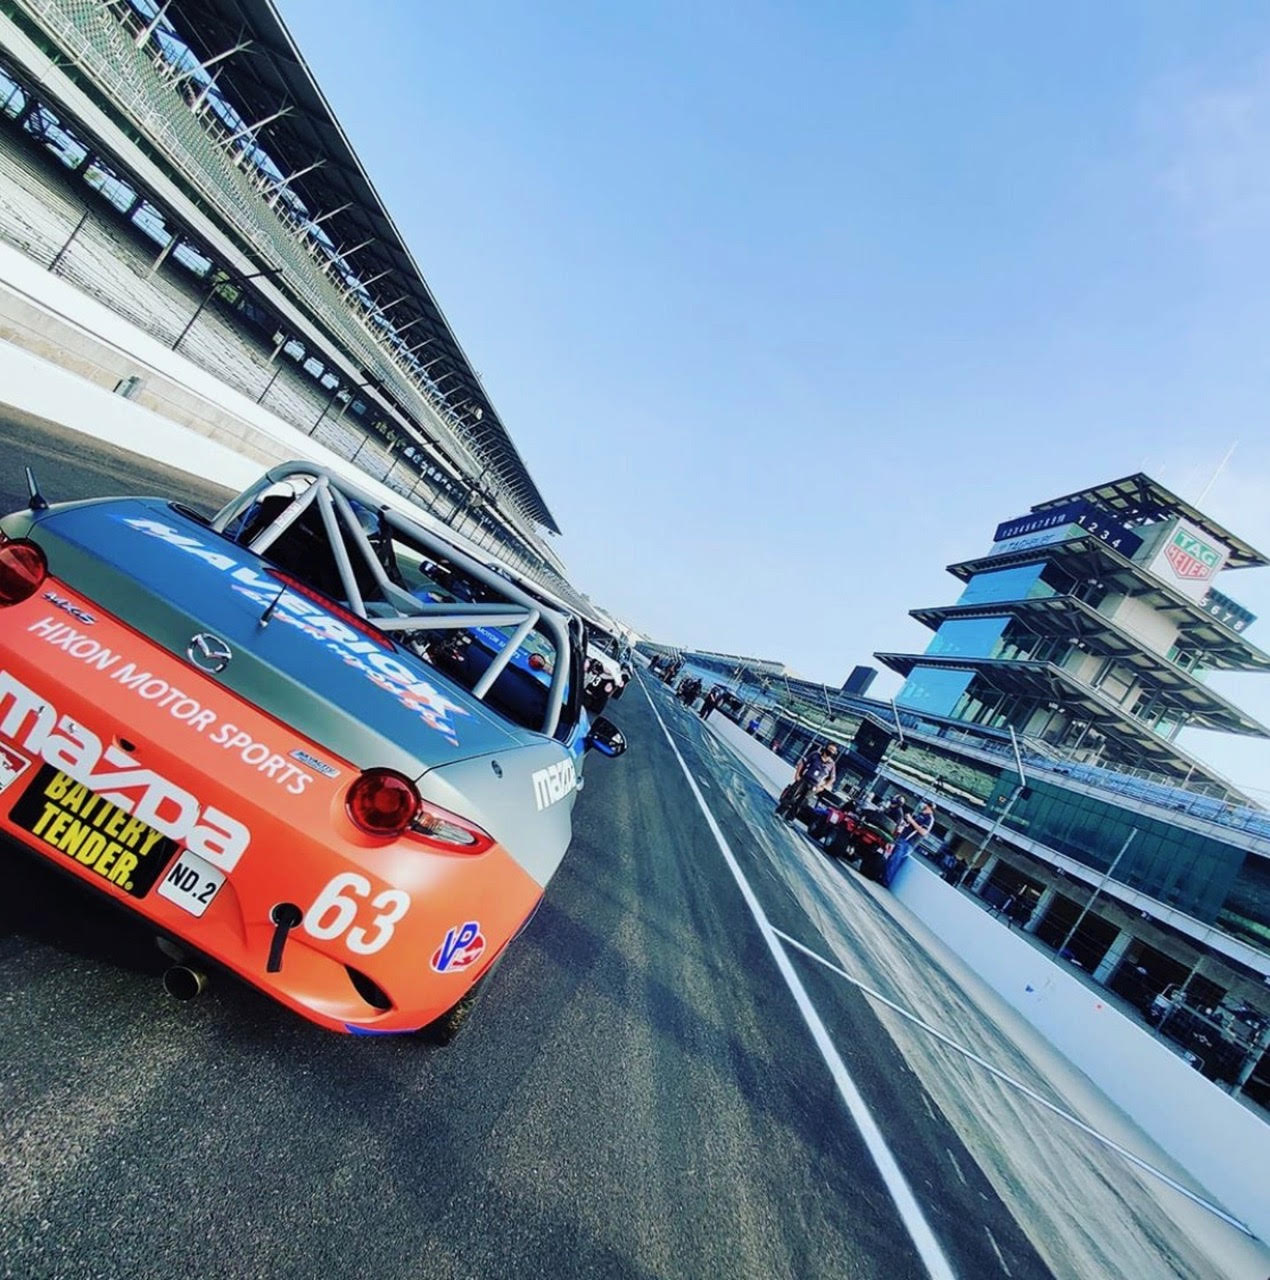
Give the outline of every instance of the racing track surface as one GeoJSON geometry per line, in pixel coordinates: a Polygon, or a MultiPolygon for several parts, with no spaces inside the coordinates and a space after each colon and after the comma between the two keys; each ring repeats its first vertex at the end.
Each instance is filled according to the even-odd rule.
{"type": "MultiPolygon", "coordinates": [[[[405,1039],[357,1040],[321,1033],[242,985],[222,979],[196,1004],[173,1004],[158,985],[163,963],[144,932],[44,867],[0,846],[0,1272],[18,1277],[201,1276],[920,1276],[924,1270],[707,825],[657,718],[663,718],[772,924],[941,1025],[1042,1092],[1054,1090],[878,901],[878,893],[770,818],[770,800],[706,727],[659,688],[632,688],[611,708],[632,746],[620,761],[591,758],[575,817],[575,842],[530,928],[508,955],[457,1042],[441,1051],[405,1039]]],[[[1174,1222],[1177,1206],[1078,1134],[1067,1131],[813,962],[792,952],[797,971],[956,1272],[965,1277],[1214,1275],[1213,1264],[1174,1222]]],[[[23,503],[19,464],[32,454],[49,500],[146,489],[212,507],[224,492],[77,437],[0,424],[0,510],[23,503]]]]}

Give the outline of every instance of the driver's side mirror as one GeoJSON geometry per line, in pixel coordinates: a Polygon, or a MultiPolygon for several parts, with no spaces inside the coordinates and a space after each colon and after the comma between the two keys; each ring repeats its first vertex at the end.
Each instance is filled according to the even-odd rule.
{"type": "Polygon", "coordinates": [[[608,757],[617,757],[626,751],[627,744],[623,734],[612,722],[603,717],[597,717],[591,726],[584,745],[589,749],[593,748],[608,757]]]}

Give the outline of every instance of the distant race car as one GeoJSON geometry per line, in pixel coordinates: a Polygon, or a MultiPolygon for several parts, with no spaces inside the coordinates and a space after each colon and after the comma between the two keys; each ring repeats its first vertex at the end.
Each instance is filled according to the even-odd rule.
{"type": "Polygon", "coordinates": [[[620,658],[621,647],[615,636],[593,624],[586,624],[586,683],[584,700],[589,710],[599,713],[610,698],[620,697],[632,675],[629,667],[623,668],[620,658]]]}
{"type": "Polygon", "coordinates": [[[143,918],[185,962],[167,975],[174,995],[202,986],[202,957],[226,967],[310,1020],[335,1031],[369,1034],[429,1029],[443,1040],[465,1012],[476,985],[536,908],[571,839],[571,816],[586,748],[617,756],[626,746],[619,731],[584,711],[582,624],[322,467],[290,462],[275,468],[208,522],[183,506],[148,497],[47,505],[30,479],[31,506],[0,521],[0,832],[143,918]]]}

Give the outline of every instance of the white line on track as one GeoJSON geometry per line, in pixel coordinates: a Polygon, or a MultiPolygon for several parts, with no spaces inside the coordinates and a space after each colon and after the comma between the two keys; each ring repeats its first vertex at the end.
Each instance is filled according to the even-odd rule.
{"type": "Polygon", "coordinates": [[[1051,1102],[1027,1085],[1002,1071],[968,1048],[963,1046],[916,1015],[869,986],[794,938],[773,927],[773,933],[781,940],[853,985],[867,997],[884,1005],[951,1049],[972,1061],[998,1079],[1073,1125],[1141,1170],[1151,1175],[1191,1201],[1251,1237],[1256,1238],[1249,1227],[1210,1201],[1200,1196],[1119,1144],[1099,1132],[1071,1113],[1051,1102]]]}
{"type": "Polygon", "coordinates": [[[984,1230],[1006,1276],[1011,1278],[1012,1274],[990,1229],[985,1225],[984,1230]]]}
{"type": "Polygon", "coordinates": [[[932,1280],[952,1280],[955,1275],[879,1128],[852,1079],[808,993],[798,977],[774,927],[770,924],[657,708],[640,678],[641,688],[679,764],[728,867],[836,1085],[837,1089],[858,1129],[920,1257],[932,1280]]]}

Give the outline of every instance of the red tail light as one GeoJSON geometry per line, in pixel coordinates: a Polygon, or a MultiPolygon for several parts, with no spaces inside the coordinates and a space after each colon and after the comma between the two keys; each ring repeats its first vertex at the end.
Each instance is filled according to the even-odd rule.
{"type": "Polygon", "coordinates": [[[42,549],[35,543],[25,539],[0,542],[0,606],[8,606],[20,603],[34,594],[44,582],[48,572],[47,560],[42,549]]]}
{"type": "Polygon", "coordinates": [[[359,830],[379,838],[395,838],[407,834],[447,851],[469,854],[483,853],[494,844],[493,838],[479,827],[440,807],[423,801],[413,783],[403,775],[387,768],[374,768],[363,773],[351,786],[346,799],[346,808],[350,819],[359,830]]]}
{"type": "Polygon", "coordinates": [[[421,802],[420,811],[413,825],[411,834],[446,851],[475,855],[485,852],[495,843],[493,837],[476,825],[440,807],[426,802],[421,802]]]}
{"type": "Polygon", "coordinates": [[[387,769],[376,768],[364,772],[352,785],[346,799],[346,810],[353,824],[367,834],[380,837],[396,837],[408,830],[419,811],[421,800],[413,783],[403,775],[387,769]]]}

